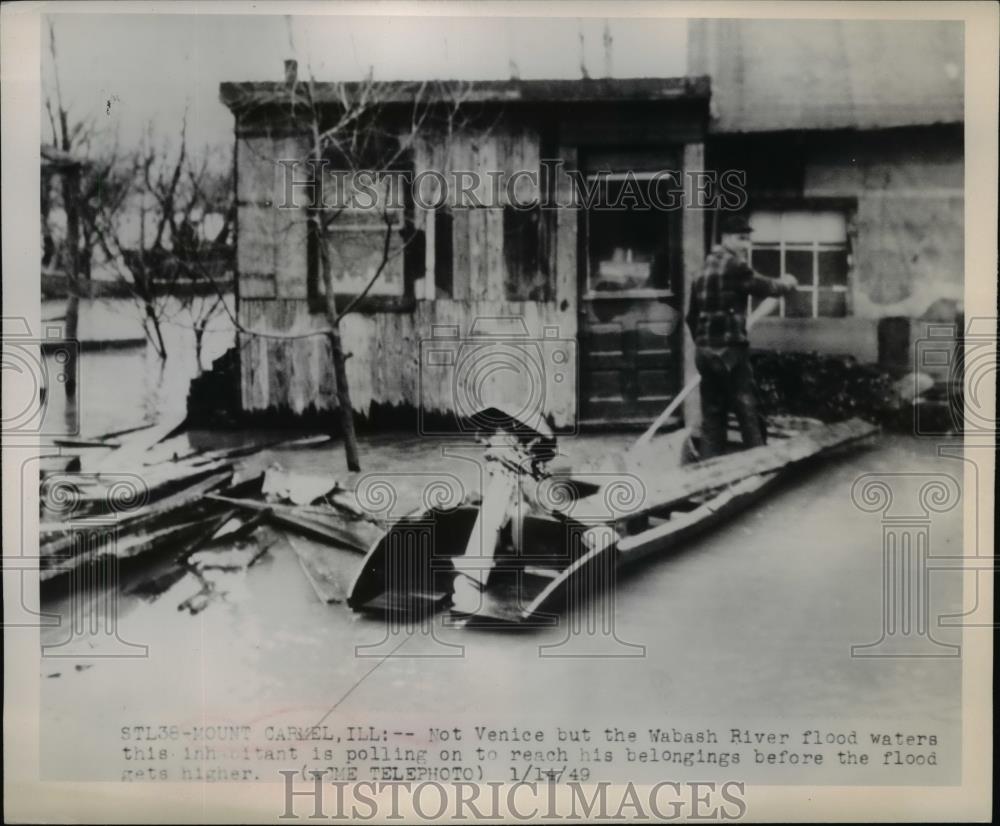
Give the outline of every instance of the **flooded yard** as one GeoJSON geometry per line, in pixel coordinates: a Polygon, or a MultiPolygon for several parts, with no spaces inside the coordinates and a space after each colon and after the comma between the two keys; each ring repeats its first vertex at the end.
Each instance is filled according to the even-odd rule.
{"type": "MultiPolygon", "coordinates": [[[[83,437],[95,437],[181,415],[185,409],[189,382],[198,372],[190,317],[179,300],[170,298],[165,308],[162,329],[168,357],[163,361],[145,338],[141,323],[141,310],[131,299],[80,299],[78,335],[82,351],[79,360],[76,404],[68,400],[58,376],[63,368],[50,354],[45,357],[50,378],[44,423],[48,433],[73,432],[83,437]]],[[[212,320],[204,337],[201,367],[208,370],[212,361],[234,344],[235,338],[227,317],[220,311],[212,320]]],[[[65,314],[65,301],[43,300],[40,319],[60,324],[65,314]]]]}
{"type": "MultiPolygon", "coordinates": [[[[201,571],[179,570],[166,561],[126,576],[115,600],[115,634],[71,636],[68,619],[107,610],[103,591],[64,597],[46,607],[63,618],[61,626],[42,631],[49,655],[42,659],[42,770],[52,778],[91,779],[121,765],[120,728],[125,725],[214,723],[383,725],[395,711],[420,726],[476,720],[483,724],[536,721],[569,727],[589,724],[645,727],[683,721],[787,720],[790,725],[857,725],[859,720],[931,728],[957,747],[961,708],[961,658],[858,658],[851,647],[877,642],[883,631],[883,542],[880,515],[860,511],[851,499],[852,485],[861,474],[904,468],[918,474],[959,474],[961,462],[937,456],[931,444],[886,436],[877,445],[798,475],[750,511],[671,555],[653,559],[617,582],[608,595],[542,627],[523,629],[458,629],[440,615],[430,625],[409,627],[319,601],[287,541],[267,535],[248,553],[257,557],[252,565],[203,564],[201,571]],[[88,659],[87,645],[120,655],[88,659]],[[82,659],[59,656],[82,649],[82,659]]],[[[365,474],[390,480],[403,469],[454,474],[474,487],[476,466],[444,456],[440,445],[402,434],[388,434],[361,441],[365,474]]],[[[247,461],[247,474],[277,462],[290,469],[347,476],[340,444],[321,448],[266,452],[247,461]]],[[[956,612],[961,604],[961,576],[938,572],[931,579],[930,617],[956,612]]],[[[933,554],[961,553],[961,507],[933,517],[933,554]]],[[[563,440],[572,461],[625,447],[633,437],[624,434],[563,440]]],[[[932,625],[937,653],[953,654],[959,633],[932,625]]],[[[617,768],[602,775],[610,779],[645,776],[652,768],[617,768]]]]}

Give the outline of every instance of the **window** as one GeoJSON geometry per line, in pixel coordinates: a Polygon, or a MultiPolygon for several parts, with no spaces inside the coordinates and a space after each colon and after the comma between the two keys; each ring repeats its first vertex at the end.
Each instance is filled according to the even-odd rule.
{"type": "Polygon", "coordinates": [[[543,212],[537,203],[529,209],[518,208],[508,205],[503,208],[503,248],[505,271],[505,296],[507,300],[526,301],[549,301],[553,299],[554,286],[549,276],[548,255],[545,242],[550,235],[545,223],[555,215],[551,210],[543,212]]]}
{"type": "MultiPolygon", "coordinates": [[[[352,297],[364,292],[371,299],[401,299],[411,295],[412,270],[423,262],[423,233],[414,227],[409,193],[400,186],[401,177],[389,175],[365,183],[366,189],[359,189],[355,174],[326,169],[324,191],[336,192],[347,206],[330,209],[326,216],[326,227],[322,242],[326,248],[336,295],[352,297]]],[[[315,264],[311,266],[311,295],[321,300],[326,291],[319,259],[316,255],[315,264]]]]}
{"type": "Polygon", "coordinates": [[[433,270],[437,296],[452,297],[454,292],[453,259],[453,222],[451,210],[448,206],[440,206],[435,209],[434,234],[433,242],[434,248],[434,263],[433,270]]]}
{"type": "MultiPolygon", "coordinates": [[[[753,230],[750,263],[754,270],[763,275],[777,278],[786,272],[798,278],[799,286],[795,292],[781,299],[779,314],[784,318],[843,317],[847,315],[848,276],[850,265],[846,215],[839,210],[805,210],[779,211],[761,210],[752,213],[750,220],[753,230]]],[[[752,299],[753,307],[760,299],[752,299]]]]}
{"type": "Polygon", "coordinates": [[[652,174],[640,173],[617,174],[599,173],[588,177],[588,187],[594,196],[586,213],[588,257],[588,294],[617,294],[635,297],[642,295],[670,295],[674,250],[670,241],[673,234],[671,222],[680,210],[668,211],[655,207],[656,203],[665,203],[659,190],[669,181],[659,180],[654,183],[652,174]]]}

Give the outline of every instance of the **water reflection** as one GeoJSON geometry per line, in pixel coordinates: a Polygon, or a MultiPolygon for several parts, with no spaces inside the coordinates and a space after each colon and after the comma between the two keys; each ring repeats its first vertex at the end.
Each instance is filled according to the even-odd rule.
{"type": "MultiPolygon", "coordinates": [[[[141,323],[141,312],[134,302],[127,299],[80,299],[78,336],[81,346],[79,361],[72,373],[80,377],[72,394],[72,382],[50,383],[43,420],[46,433],[75,433],[88,438],[156,422],[161,418],[180,415],[184,413],[190,380],[198,373],[194,335],[179,299],[171,299],[164,314],[162,330],[167,350],[167,361],[160,360],[153,347],[146,345],[141,323]],[[95,349],[100,341],[104,348],[95,349]]],[[[225,312],[215,317],[204,334],[201,366],[208,370],[212,361],[233,345],[235,337],[225,312]]],[[[65,301],[44,300],[42,304],[42,319],[60,319],[65,313],[65,301]]],[[[72,366],[56,364],[56,353],[47,353],[45,357],[48,374],[52,376],[72,366]]]]}

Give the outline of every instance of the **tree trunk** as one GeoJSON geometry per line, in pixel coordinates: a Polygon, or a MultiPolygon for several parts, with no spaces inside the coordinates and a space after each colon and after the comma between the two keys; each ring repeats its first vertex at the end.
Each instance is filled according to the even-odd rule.
{"type": "Polygon", "coordinates": [[[79,272],[80,266],[79,237],[79,173],[75,168],[65,171],[62,181],[64,209],[66,213],[66,243],[67,249],[66,264],[67,270],[66,274],[67,292],[65,338],[72,343],[68,350],[69,358],[66,368],[65,392],[68,402],[76,403],[76,378],[77,374],[79,294],[80,286],[79,272]]]}
{"type": "Polygon", "coordinates": [[[360,471],[359,453],[354,423],[353,409],[346,372],[346,361],[341,338],[329,257],[324,244],[324,240],[320,232],[319,243],[319,256],[326,295],[326,318],[331,331],[329,335],[330,339],[339,413],[345,449],[345,456],[348,469],[353,472],[360,471]]]}
{"type": "Polygon", "coordinates": [[[158,316],[152,303],[148,299],[145,302],[145,312],[149,323],[152,327],[155,339],[147,334],[151,339],[153,343],[161,362],[165,362],[167,358],[167,353],[158,316]]]}

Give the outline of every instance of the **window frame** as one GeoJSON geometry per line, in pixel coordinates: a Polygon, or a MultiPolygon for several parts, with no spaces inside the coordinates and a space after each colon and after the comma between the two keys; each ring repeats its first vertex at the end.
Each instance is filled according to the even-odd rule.
{"type": "MultiPolygon", "coordinates": [[[[784,296],[780,296],[777,317],[784,319],[814,321],[824,319],[848,318],[852,315],[852,304],[851,300],[854,265],[854,242],[857,201],[852,198],[805,198],[801,199],[773,199],[756,201],[749,213],[752,221],[753,214],[759,212],[800,213],[836,212],[843,215],[845,223],[845,235],[843,243],[821,242],[814,239],[810,242],[789,242],[782,238],[775,242],[767,241],[757,245],[751,235],[751,245],[748,258],[749,266],[754,267],[754,250],[777,250],[779,254],[779,275],[788,271],[785,263],[787,251],[806,251],[810,253],[812,262],[812,279],[810,284],[798,287],[797,291],[811,293],[809,316],[790,316],[786,314],[786,300],[784,296]],[[819,253],[823,251],[841,251],[845,253],[846,261],[845,284],[821,287],[845,295],[845,315],[822,315],[819,311],[820,286],[819,281],[819,253]]],[[[754,306],[752,296],[748,302],[748,314],[754,306]]]]}
{"type": "MultiPolygon", "coordinates": [[[[307,301],[310,313],[320,313],[326,311],[326,296],[320,285],[322,278],[319,245],[331,243],[339,232],[385,232],[385,223],[377,222],[352,221],[349,211],[337,218],[324,230],[319,215],[326,207],[308,209],[313,214],[307,240],[307,301]]],[[[397,294],[385,293],[367,294],[351,311],[366,314],[389,312],[407,313],[414,311],[416,304],[412,266],[407,265],[412,240],[405,242],[400,254],[402,269],[402,292],[397,294]]],[[[392,212],[398,213],[399,219],[393,221],[392,232],[398,232],[409,223],[418,232],[422,232],[413,223],[415,216],[415,208],[410,187],[405,187],[404,192],[405,202],[403,207],[392,212]]],[[[338,311],[356,302],[358,294],[336,292],[335,295],[338,311]]],[[[389,172],[406,171],[412,168],[404,164],[399,168],[394,168],[389,172]]],[[[421,269],[424,261],[419,261],[421,269]]]]}
{"type": "MultiPolygon", "coordinates": [[[[583,217],[583,234],[581,251],[584,257],[583,271],[584,279],[581,300],[589,301],[653,299],[664,300],[672,298],[676,295],[675,284],[677,280],[677,251],[672,249],[667,262],[668,287],[642,287],[609,291],[594,290],[592,286],[595,282],[594,264],[591,253],[591,207],[586,207],[581,210],[583,217]]],[[[585,173],[585,179],[588,189],[595,180],[600,186],[630,179],[640,182],[648,182],[658,178],[663,172],[673,170],[629,171],[598,170],[585,173]]],[[[679,238],[678,227],[673,224],[674,217],[664,212],[664,231],[668,233],[668,242],[672,246],[683,241],[679,238]]]]}

